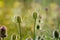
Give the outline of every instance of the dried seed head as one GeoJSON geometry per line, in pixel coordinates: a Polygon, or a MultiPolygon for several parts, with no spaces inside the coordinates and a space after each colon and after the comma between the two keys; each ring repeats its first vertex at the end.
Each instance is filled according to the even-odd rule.
{"type": "Polygon", "coordinates": [[[33,18],[36,19],[37,17],[37,13],[35,11],[33,14],[33,18]]]}
{"type": "Polygon", "coordinates": [[[20,23],[21,23],[21,17],[19,16],[17,16],[17,22],[20,23]]]}
{"type": "Polygon", "coordinates": [[[4,26],[2,26],[0,30],[1,34],[0,34],[2,38],[6,37],[6,27],[4,26]]]}

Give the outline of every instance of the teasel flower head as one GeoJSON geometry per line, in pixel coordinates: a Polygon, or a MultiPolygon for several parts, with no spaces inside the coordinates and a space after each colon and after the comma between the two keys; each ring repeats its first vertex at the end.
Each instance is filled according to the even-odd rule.
{"type": "Polygon", "coordinates": [[[39,35],[38,40],[40,40],[41,37],[39,35]]]}
{"type": "Polygon", "coordinates": [[[59,34],[56,30],[54,33],[54,36],[55,38],[59,38],[59,34]]]}
{"type": "Polygon", "coordinates": [[[35,11],[33,14],[33,18],[36,19],[37,17],[37,13],[35,11]]]}
{"type": "Polygon", "coordinates": [[[16,40],[17,37],[14,33],[11,38],[11,40],[16,40]]]}
{"type": "Polygon", "coordinates": [[[6,36],[6,27],[5,26],[1,26],[0,30],[1,34],[0,32],[1,38],[5,38],[6,36]]]}
{"type": "Polygon", "coordinates": [[[20,23],[21,23],[21,17],[19,16],[17,16],[17,22],[20,23]]]}
{"type": "Polygon", "coordinates": [[[37,27],[38,31],[40,27],[38,24],[37,27]]]}

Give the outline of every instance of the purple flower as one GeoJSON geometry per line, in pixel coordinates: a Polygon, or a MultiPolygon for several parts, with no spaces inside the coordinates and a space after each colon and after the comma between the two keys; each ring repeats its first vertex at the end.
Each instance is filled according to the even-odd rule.
{"type": "Polygon", "coordinates": [[[6,30],[5,26],[2,26],[0,29],[0,37],[4,38],[5,36],[6,38],[6,30]]]}

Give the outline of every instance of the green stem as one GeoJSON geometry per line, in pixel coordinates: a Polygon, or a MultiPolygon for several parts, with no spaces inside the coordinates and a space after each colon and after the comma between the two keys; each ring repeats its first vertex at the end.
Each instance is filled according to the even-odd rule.
{"type": "Polygon", "coordinates": [[[36,19],[34,21],[34,40],[35,40],[35,29],[36,19]]]}
{"type": "Polygon", "coordinates": [[[1,39],[4,40],[4,38],[1,39]]]}
{"type": "Polygon", "coordinates": [[[22,40],[21,31],[21,26],[19,22],[19,28],[20,36],[20,40],[22,40]]]}

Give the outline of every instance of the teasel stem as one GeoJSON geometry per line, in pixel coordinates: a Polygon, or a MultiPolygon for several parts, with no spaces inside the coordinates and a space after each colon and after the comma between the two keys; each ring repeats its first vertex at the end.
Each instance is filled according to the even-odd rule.
{"type": "Polygon", "coordinates": [[[20,32],[20,40],[22,40],[21,31],[21,26],[19,22],[19,26],[20,30],[19,28],[20,32]]]}
{"type": "Polygon", "coordinates": [[[34,39],[32,40],[35,40],[35,28],[37,16],[37,13],[35,12],[33,13],[34,23],[34,39]]]}
{"type": "Polygon", "coordinates": [[[35,30],[36,20],[34,22],[34,40],[35,40],[35,30]]]}
{"type": "Polygon", "coordinates": [[[4,38],[1,39],[4,40],[4,38]]]}
{"type": "Polygon", "coordinates": [[[19,28],[20,40],[22,40],[22,37],[21,34],[22,36],[21,31],[21,24],[20,26],[21,21],[21,17],[19,16],[17,16],[17,21],[19,25],[19,28]]]}

